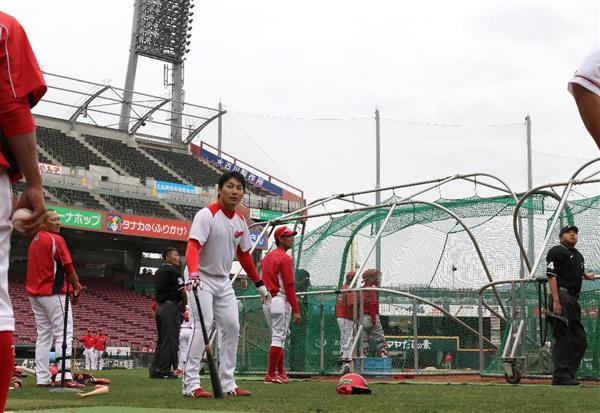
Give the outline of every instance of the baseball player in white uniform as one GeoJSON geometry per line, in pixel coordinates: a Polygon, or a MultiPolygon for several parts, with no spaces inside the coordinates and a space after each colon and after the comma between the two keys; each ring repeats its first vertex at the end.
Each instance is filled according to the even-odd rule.
{"type": "Polygon", "coordinates": [[[179,348],[178,367],[176,373],[178,376],[182,374],[185,368],[185,363],[187,358],[193,326],[190,315],[190,307],[187,303],[185,311],[183,315],[183,320],[180,327],[179,342],[179,348]]]}
{"type": "Polygon", "coordinates": [[[217,324],[219,333],[219,375],[223,392],[229,396],[249,396],[251,393],[238,387],[234,379],[239,333],[238,305],[229,277],[233,260],[236,256],[242,267],[255,284],[264,301],[268,301],[271,297],[259,275],[249,252],[252,246],[248,227],[244,217],[235,210],[242,200],[245,189],[245,178],[238,172],[225,172],[218,181],[219,201],[200,210],[194,217],[186,250],[186,267],[185,274],[193,326],[191,339],[182,382],[182,393],[188,397],[213,397],[210,393],[203,390],[200,384],[199,372],[201,359],[205,345],[202,334],[198,312],[193,292],[197,291],[206,326],[211,326],[214,318],[217,324]]]}
{"type": "Polygon", "coordinates": [[[285,227],[281,227],[275,230],[274,235],[277,248],[266,255],[262,262],[262,269],[265,285],[272,296],[271,302],[263,303],[263,310],[267,322],[271,330],[271,344],[268,355],[268,370],[263,382],[267,384],[288,384],[289,380],[284,368],[284,350],[286,338],[289,334],[289,324],[292,313],[295,323],[299,323],[301,318],[295,290],[294,281],[293,261],[291,256],[287,254],[288,249],[292,248],[296,231],[292,231],[285,227]]]}
{"type": "Polygon", "coordinates": [[[574,97],[581,117],[586,128],[600,149],[600,47],[590,53],[583,61],[568,84],[568,89],[574,97]]]}

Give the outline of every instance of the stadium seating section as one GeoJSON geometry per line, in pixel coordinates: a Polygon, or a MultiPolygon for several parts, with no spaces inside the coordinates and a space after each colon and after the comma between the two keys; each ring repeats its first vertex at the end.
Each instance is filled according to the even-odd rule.
{"type": "MultiPolygon", "coordinates": [[[[73,310],[74,318],[74,336],[82,336],[88,327],[94,332],[101,328],[108,334],[113,344],[119,343],[131,346],[134,351],[150,345],[153,347],[156,342],[156,327],[150,309],[153,300],[102,279],[83,279],[82,283],[87,286],[87,290],[73,310]]],[[[34,316],[26,293],[24,276],[10,275],[9,290],[16,318],[15,340],[16,344],[34,344],[37,336],[34,316]]]]}
{"type": "Polygon", "coordinates": [[[138,149],[131,147],[120,141],[112,139],[86,135],[84,137],[86,141],[96,148],[133,176],[138,177],[144,183],[147,177],[170,182],[179,182],[178,179],[149,159],[138,149]]]}
{"type": "MultiPolygon", "coordinates": [[[[90,150],[75,139],[57,130],[38,126],[36,128],[38,144],[46,150],[60,162],[66,166],[74,167],[78,166],[88,168],[90,164],[101,166],[109,166],[107,163],[90,150]]],[[[46,163],[52,163],[47,158],[46,163]]]]}
{"type": "MultiPolygon", "coordinates": [[[[148,153],[171,168],[181,176],[189,181],[196,186],[213,186],[217,184],[220,174],[190,154],[179,153],[151,148],[142,148],[148,153]]],[[[249,184],[246,190],[253,194],[263,196],[272,194],[267,191],[249,184]]]]}
{"type": "Polygon", "coordinates": [[[188,180],[195,186],[213,186],[217,184],[219,178],[219,174],[209,167],[191,155],[167,151],[151,148],[144,148],[142,149],[160,161],[164,163],[184,178],[188,180]]]}
{"type": "Polygon", "coordinates": [[[185,217],[189,220],[192,221],[196,213],[197,213],[200,208],[197,206],[193,206],[177,204],[168,204],[175,209],[185,217]]]}
{"type": "Polygon", "coordinates": [[[101,194],[100,196],[106,200],[110,204],[118,211],[125,212],[129,209],[136,215],[150,216],[174,219],[179,219],[157,202],[149,200],[145,200],[112,195],[101,194]]]}
{"type": "Polygon", "coordinates": [[[46,190],[50,192],[66,205],[77,207],[82,207],[97,210],[104,210],[106,208],[87,192],[49,186],[47,184],[46,190]]]}

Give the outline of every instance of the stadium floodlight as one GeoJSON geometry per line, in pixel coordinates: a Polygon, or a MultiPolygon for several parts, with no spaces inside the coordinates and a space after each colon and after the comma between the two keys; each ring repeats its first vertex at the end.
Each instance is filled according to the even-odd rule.
{"type": "Polygon", "coordinates": [[[137,10],[137,30],[135,34],[135,52],[140,55],[170,63],[182,63],[185,54],[189,52],[189,42],[193,12],[190,11],[193,6],[190,0],[139,0],[139,6],[137,10]]]}

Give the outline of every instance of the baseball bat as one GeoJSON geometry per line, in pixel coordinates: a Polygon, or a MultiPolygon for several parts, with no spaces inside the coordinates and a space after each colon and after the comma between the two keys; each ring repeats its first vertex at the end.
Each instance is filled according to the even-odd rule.
{"type": "Polygon", "coordinates": [[[96,396],[104,394],[107,394],[110,390],[111,389],[107,386],[96,386],[98,387],[94,390],[86,393],[78,393],[77,392],[76,397],[81,398],[96,396]]]}
{"type": "Polygon", "coordinates": [[[22,373],[24,374],[28,374],[35,377],[36,375],[35,370],[24,366],[16,366],[16,369],[22,373]]]}
{"type": "Polygon", "coordinates": [[[209,367],[209,370],[214,398],[224,398],[224,396],[218,374],[218,371],[210,345],[209,339],[204,321],[200,304],[196,288],[194,288],[193,293],[197,307],[204,341],[205,345],[206,359],[209,367]]]}

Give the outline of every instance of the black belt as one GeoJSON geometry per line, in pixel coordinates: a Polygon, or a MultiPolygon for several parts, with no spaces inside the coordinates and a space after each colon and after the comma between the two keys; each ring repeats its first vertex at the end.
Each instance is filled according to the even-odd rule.
{"type": "Polygon", "coordinates": [[[567,293],[573,296],[577,299],[579,298],[579,292],[576,292],[565,287],[561,287],[560,285],[559,290],[567,293]]]}

